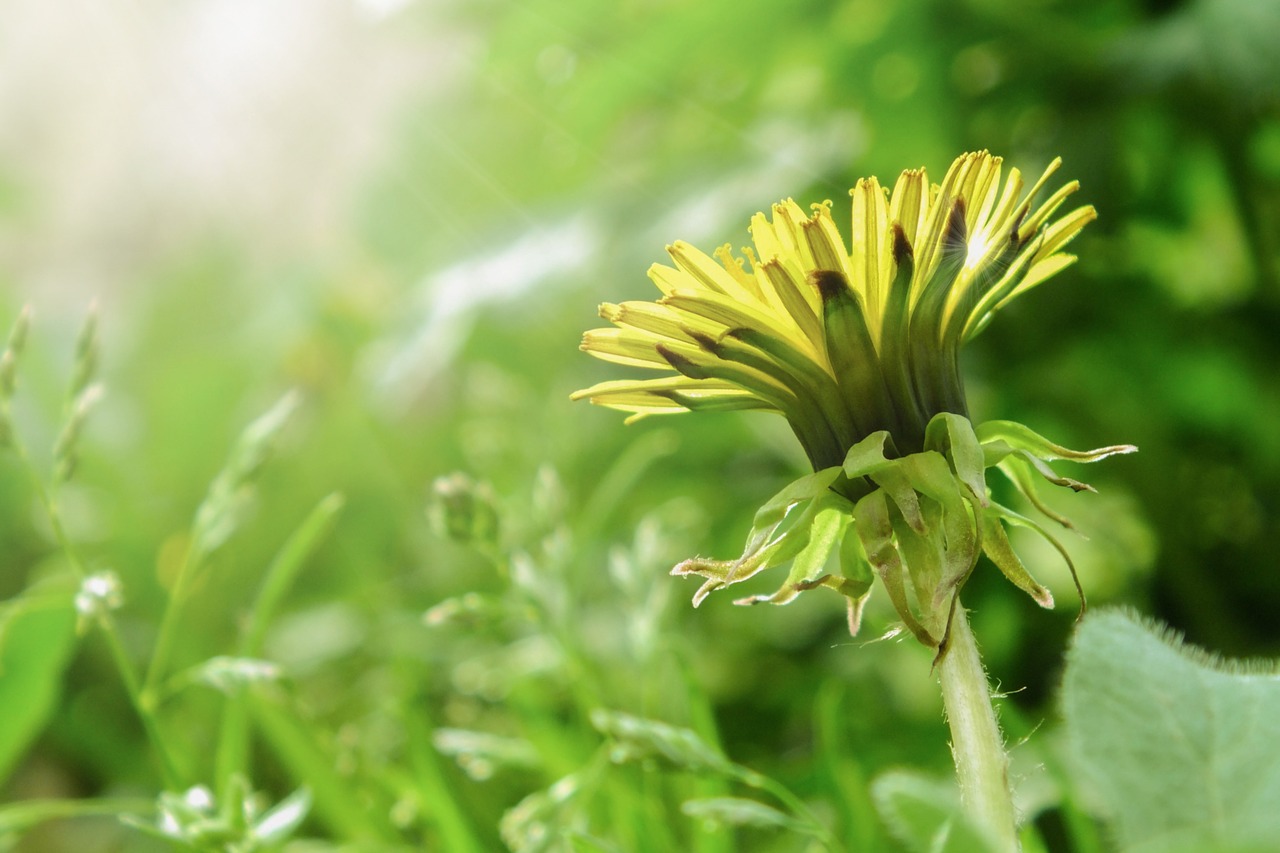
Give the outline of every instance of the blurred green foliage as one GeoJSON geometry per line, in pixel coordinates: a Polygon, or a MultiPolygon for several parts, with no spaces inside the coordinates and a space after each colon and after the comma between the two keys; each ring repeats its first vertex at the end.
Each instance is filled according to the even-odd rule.
{"type": "MultiPolygon", "coordinates": [[[[643,271],[671,240],[745,243],[747,216],[781,198],[840,201],[857,177],[925,165],[937,175],[962,150],[988,148],[1029,173],[1060,154],[1102,216],[1074,245],[1080,265],[1014,306],[965,352],[974,417],[1017,419],[1071,447],[1133,442],[1142,453],[1089,474],[1101,498],[1061,503],[1091,540],[1067,536],[1092,603],[1123,602],[1171,623],[1199,645],[1230,655],[1280,656],[1280,582],[1270,544],[1280,540],[1280,53],[1280,6],[1271,0],[977,0],[759,4],[485,0],[410,6],[378,23],[409,43],[447,37],[462,57],[403,112],[346,220],[354,252],[262,259],[251,239],[214,234],[139,262],[101,313],[100,377],[109,391],[83,428],[74,479],[55,493],[66,530],[88,571],[114,570],[125,592],[114,619],[127,659],[146,669],[199,506],[243,428],[290,388],[302,397],[230,538],[206,559],[180,615],[168,676],[238,652],[269,567],[316,506],[336,491],[345,499],[327,531],[316,532],[255,653],[283,667],[284,680],[220,692],[196,677],[181,682],[155,711],[183,786],[218,785],[240,771],[274,804],[305,784],[314,804],[300,833],[361,849],[806,850],[794,820],[827,826],[850,850],[896,849],[875,811],[869,781],[893,765],[947,774],[946,738],[926,649],[876,638],[894,619],[878,593],[854,642],[836,597],[805,596],[788,608],[687,607],[693,587],[665,574],[680,558],[736,554],[755,508],[803,467],[786,426],[761,415],[683,417],[624,427],[615,413],[568,403],[568,393],[609,373],[574,349],[598,302],[653,296],[643,271]],[[611,756],[611,728],[591,723],[598,708],[676,726],[731,769],[611,756]],[[429,524],[433,482],[461,471],[485,490],[481,549],[429,524]],[[245,720],[238,766],[216,766],[232,705],[245,720]],[[787,796],[814,811],[797,818],[787,796]]],[[[98,629],[63,650],[73,584],[25,473],[9,453],[0,457],[0,593],[21,602],[62,589],[63,611],[9,610],[0,696],[23,679],[25,754],[3,781],[3,800],[106,798],[135,814],[161,790],[160,768],[98,629]],[[29,670],[8,659],[35,644],[29,670]]],[[[1028,850],[1098,850],[1102,834],[1072,798],[1053,754],[1063,651],[1075,617],[1070,580],[1046,554],[1036,571],[1061,604],[1045,613],[983,565],[966,593],[992,678],[1008,692],[1001,713],[1034,827],[1028,850]]],[[[0,268],[0,315],[7,323],[29,297],[37,313],[19,372],[12,417],[41,471],[51,470],[77,322],[0,268]]],[[[23,851],[164,849],[107,816],[40,823],[13,842],[23,851]]],[[[0,161],[0,231],[20,240],[31,204],[20,174],[0,161]]]]}

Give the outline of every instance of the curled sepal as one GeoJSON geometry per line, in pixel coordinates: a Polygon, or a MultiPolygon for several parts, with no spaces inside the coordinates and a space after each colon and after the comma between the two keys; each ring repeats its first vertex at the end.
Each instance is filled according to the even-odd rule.
{"type": "Polygon", "coordinates": [[[748,537],[749,541],[762,536],[767,537],[785,518],[796,505],[825,494],[840,475],[841,468],[827,468],[801,477],[786,486],[766,502],[754,515],[752,530],[748,537]]]}
{"type": "Polygon", "coordinates": [[[736,599],[735,605],[786,605],[801,593],[821,587],[834,590],[844,596],[849,606],[849,636],[855,638],[863,620],[863,609],[871,592],[874,578],[856,531],[851,523],[852,517],[848,506],[827,506],[818,511],[810,528],[809,541],[792,563],[786,582],[775,593],[736,599]],[[821,574],[837,544],[840,549],[840,574],[821,574]]]}
{"type": "Polygon", "coordinates": [[[1067,517],[1046,504],[1037,491],[1032,469],[1021,457],[1009,456],[998,463],[997,467],[1009,480],[1020,494],[1042,514],[1068,529],[1076,530],[1074,523],[1067,517]]]}
{"type": "MultiPolygon", "coordinates": [[[[1079,492],[1096,492],[1089,484],[1058,474],[1048,463],[1052,461],[1061,460],[1085,463],[1095,462],[1113,455],[1133,453],[1138,449],[1132,445],[1116,445],[1085,451],[1072,450],[1052,442],[1019,423],[1008,421],[989,421],[977,426],[975,430],[982,451],[984,466],[998,468],[1009,480],[1017,491],[1041,514],[1068,529],[1075,529],[1074,523],[1045,503],[1036,489],[1038,479],[1079,492]]],[[[1046,538],[1067,558],[1065,549],[1044,531],[1028,519],[1013,522],[1030,526],[1046,538]]]]}
{"type": "Polygon", "coordinates": [[[1084,463],[1096,462],[1111,456],[1136,452],[1138,448],[1133,445],[1116,445],[1085,451],[1076,451],[1057,445],[1020,423],[1010,421],[998,420],[985,422],[977,426],[975,432],[980,443],[985,445],[991,442],[1002,441],[1015,450],[1022,450],[1043,461],[1066,460],[1084,463]]]}
{"type": "Polygon", "coordinates": [[[863,610],[871,592],[874,576],[855,527],[852,523],[846,525],[840,548],[841,575],[829,575],[815,580],[812,584],[826,586],[845,596],[847,601],[848,628],[851,637],[859,633],[863,610]]]}
{"type": "Polygon", "coordinates": [[[883,491],[877,490],[862,498],[855,507],[854,512],[856,529],[868,561],[884,585],[894,607],[906,626],[922,644],[932,648],[938,647],[939,643],[919,621],[911,608],[905,583],[903,563],[894,541],[894,531],[888,501],[883,491]]]}
{"type": "MultiPolygon", "coordinates": [[[[673,576],[699,575],[706,580],[692,598],[695,608],[712,592],[749,579],[761,571],[784,563],[805,553],[813,538],[815,521],[826,509],[837,510],[847,518],[849,502],[829,489],[842,472],[840,468],[829,468],[802,477],[788,485],[758,510],[743,553],[738,559],[725,561],[693,558],[681,562],[670,571],[673,576]]],[[[820,551],[825,532],[819,531],[819,544],[813,548],[805,564],[816,560],[818,571],[840,535],[837,529],[824,551],[820,551]]],[[[815,570],[805,567],[804,572],[816,574],[815,570]]],[[[824,519],[833,519],[835,514],[827,514],[824,519]]]]}
{"type": "Polygon", "coordinates": [[[951,470],[944,458],[938,452],[926,451],[902,459],[902,466],[915,489],[941,505],[944,540],[941,544],[942,570],[929,605],[935,612],[959,590],[972,572],[981,551],[982,529],[975,523],[975,515],[981,512],[980,508],[970,509],[977,500],[951,470]]]}
{"type": "Polygon", "coordinates": [[[1070,478],[1059,475],[1047,462],[1025,450],[1015,450],[1013,455],[1009,458],[1019,458],[1024,461],[1037,473],[1051,484],[1071,489],[1076,492],[1086,491],[1096,493],[1096,489],[1089,484],[1070,478]]]}
{"type": "Polygon", "coordinates": [[[1080,601],[1080,607],[1078,617],[1083,615],[1087,606],[1086,597],[1073,562],[1065,547],[1052,535],[1036,522],[1016,512],[993,501],[991,505],[991,512],[1011,524],[1024,527],[1033,531],[1039,535],[1053,547],[1062,557],[1067,566],[1080,601]]]}
{"type": "Polygon", "coordinates": [[[895,460],[893,464],[887,466],[871,475],[872,481],[886,493],[911,529],[922,536],[928,532],[920,503],[919,494],[899,460],[895,460]]]}
{"type": "Polygon", "coordinates": [[[847,452],[843,465],[844,474],[851,479],[872,474],[892,464],[886,455],[886,444],[890,439],[890,433],[884,429],[872,433],[852,446],[847,452]]]}
{"type": "Polygon", "coordinates": [[[945,457],[955,475],[968,489],[980,505],[985,507],[988,503],[985,475],[986,463],[982,446],[969,419],[953,413],[944,412],[935,416],[926,427],[925,450],[936,450],[945,457]]]}
{"type": "Polygon", "coordinates": [[[1010,542],[998,515],[982,513],[983,535],[983,551],[1008,580],[1028,594],[1043,608],[1052,609],[1054,605],[1052,594],[1032,577],[1014,550],[1010,542]]]}
{"type": "Polygon", "coordinates": [[[807,527],[807,542],[794,558],[786,581],[775,593],[752,596],[736,600],[734,604],[747,605],[762,603],[781,604],[789,603],[801,592],[811,588],[815,580],[821,575],[829,557],[839,543],[844,529],[850,520],[847,509],[836,506],[826,506],[816,511],[811,522],[807,527]]]}
{"type": "MultiPolygon", "coordinates": [[[[929,534],[923,534],[911,528],[894,506],[890,504],[890,516],[900,557],[904,562],[917,603],[931,603],[943,574],[943,562],[945,551],[943,528],[941,522],[942,508],[936,501],[925,499],[922,507],[929,517],[929,534]]],[[[936,614],[932,608],[919,616],[921,623],[936,627],[936,614]]]]}

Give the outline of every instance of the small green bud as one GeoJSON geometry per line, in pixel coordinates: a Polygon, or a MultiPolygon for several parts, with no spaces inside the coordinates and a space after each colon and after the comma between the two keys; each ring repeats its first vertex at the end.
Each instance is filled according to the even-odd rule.
{"type": "Polygon", "coordinates": [[[0,355],[0,400],[8,401],[13,395],[16,389],[16,357],[12,349],[6,349],[0,355]]]}
{"type": "Polygon", "coordinates": [[[197,562],[223,545],[239,526],[243,511],[253,496],[254,479],[275,448],[279,435],[299,403],[297,392],[289,391],[273,407],[248,425],[240,435],[223,469],[215,476],[203,501],[197,509],[193,524],[192,551],[197,562]]]}
{"type": "Polygon", "coordinates": [[[73,402],[71,411],[54,446],[54,482],[65,482],[71,478],[77,465],[79,440],[89,413],[103,395],[102,385],[92,385],[82,391],[73,402]]]}
{"type": "Polygon", "coordinates": [[[432,487],[432,499],[427,511],[433,526],[440,535],[464,544],[492,545],[497,543],[499,534],[499,518],[495,497],[487,484],[474,482],[467,474],[456,472],[436,479],[432,487]]]}
{"type": "Polygon", "coordinates": [[[98,309],[96,301],[91,306],[77,338],[74,355],[72,378],[69,388],[68,399],[73,403],[88,388],[96,373],[98,360],[98,309]]]}
{"type": "Polygon", "coordinates": [[[29,333],[31,313],[30,305],[23,307],[12,327],[6,348],[0,355],[0,402],[6,402],[11,399],[16,388],[16,373],[17,361],[24,347],[29,333]]]}
{"type": "Polygon", "coordinates": [[[32,313],[30,305],[24,305],[14,323],[11,329],[7,347],[17,355],[21,354],[29,333],[32,313]]]}
{"type": "Polygon", "coordinates": [[[119,578],[115,572],[108,570],[98,572],[85,578],[75,596],[74,603],[77,614],[77,630],[81,635],[92,624],[106,619],[111,612],[120,608],[124,604],[123,589],[119,578]]]}

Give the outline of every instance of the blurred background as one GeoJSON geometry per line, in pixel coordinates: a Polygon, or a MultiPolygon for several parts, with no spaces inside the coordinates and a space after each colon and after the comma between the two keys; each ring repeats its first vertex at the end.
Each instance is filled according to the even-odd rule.
{"type": "MultiPolygon", "coordinates": [[[[1272,549],[1280,526],[1280,6],[1269,0],[862,0],[780,3],[552,0],[0,0],[0,319],[6,327],[25,302],[35,311],[13,418],[36,457],[54,442],[76,329],[97,302],[105,396],[84,432],[80,470],[59,497],[69,531],[89,566],[113,568],[125,587],[118,619],[129,655],[146,662],[195,510],[241,429],[292,387],[302,400],[239,531],[211,560],[184,620],[178,668],[231,652],[264,568],[313,505],[337,490],[347,505],[283,604],[265,648],[288,674],[289,705],[359,807],[386,817],[357,833],[320,801],[304,834],[455,850],[438,805],[406,779],[431,762],[477,849],[502,849],[502,812],[589,761],[601,738],[585,719],[591,707],[615,708],[697,729],[739,762],[772,774],[821,804],[868,850],[889,842],[836,789],[898,764],[948,771],[949,757],[927,650],[880,637],[893,613],[878,601],[852,641],[837,596],[806,595],[788,608],[736,608],[714,596],[695,613],[691,585],[665,575],[684,556],[735,556],[757,505],[803,469],[803,458],[780,419],[731,415],[655,418],[627,427],[617,413],[568,402],[570,391],[622,373],[576,350],[599,302],[655,297],[644,271],[670,241],[746,245],[748,216],[780,199],[830,200],[847,227],[847,190],[859,177],[926,165],[936,181],[959,152],[986,148],[1033,175],[1057,155],[1101,217],[1072,246],[1081,262],[1006,311],[964,355],[974,417],[1016,419],[1073,448],[1134,442],[1142,453],[1076,472],[1100,491],[1054,500],[1087,536],[1064,535],[1092,605],[1125,604],[1166,621],[1196,643],[1228,656],[1280,655],[1280,579],[1272,549]],[[473,480],[498,529],[449,538],[428,521],[435,479],[457,471],[473,480]],[[418,718],[435,748],[414,752],[405,715],[418,718]],[[493,734],[488,746],[439,736],[439,731],[493,734]]],[[[39,735],[10,763],[0,798],[153,796],[160,786],[140,728],[98,635],[90,633],[69,650],[39,735]]],[[[1060,659],[1077,613],[1071,580],[1053,552],[1019,539],[1026,561],[1058,597],[1058,610],[1043,612],[986,566],[966,594],[1013,740],[1039,727],[1036,750],[1052,751],[1060,659]]],[[[805,849],[788,835],[743,829],[736,847],[679,813],[679,785],[634,769],[645,798],[585,820],[620,849],[805,849]]],[[[11,457],[0,458],[0,593],[9,598],[60,567],[46,524],[11,457]]],[[[190,689],[163,709],[191,783],[205,778],[222,704],[212,690],[190,689]]],[[[159,849],[109,820],[50,823],[17,843],[20,850],[159,849]]],[[[254,737],[253,784],[279,798],[306,776],[267,726],[254,737]]],[[[1052,780],[1026,770],[1047,849],[1075,849],[1052,780]]]]}

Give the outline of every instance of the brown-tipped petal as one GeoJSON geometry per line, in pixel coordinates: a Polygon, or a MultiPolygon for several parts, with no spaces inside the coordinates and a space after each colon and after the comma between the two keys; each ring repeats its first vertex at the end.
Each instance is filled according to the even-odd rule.
{"type": "Polygon", "coordinates": [[[753,327],[782,339],[790,340],[803,351],[812,350],[812,346],[805,336],[797,333],[794,326],[767,312],[757,305],[750,305],[732,300],[720,294],[707,291],[682,291],[673,293],[663,298],[661,303],[683,312],[730,327],[753,327]]]}
{"type": "Polygon", "coordinates": [[[820,315],[821,311],[820,300],[804,280],[777,259],[764,262],[759,268],[759,274],[763,276],[773,296],[782,307],[785,315],[794,321],[800,331],[809,342],[809,349],[816,353],[825,353],[824,337],[820,315]]]}
{"type": "MultiPolygon", "coordinates": [[[[595,329],[584,334],[580,349],[601,360],[636,367],[664,369],[670,365],[655,349],[656,339],[650,334],[624,329],[595,329]]],[[[666,341],[667,346],[686,355],[698,352],[691,344],[682,344],[675,341],[666,341]]]]}
{"type": "Polygon", "coordinates": [[[823,319],[828,359],[838,385],[862,435],[881,429],[891,429],[895,424],[894,413],[875,347],[859,300],[849,287],[843,275],[832,270],[817,270],[809,278],[821,295],[823,303],[823,319]]]}
{"type": "Polygon", "coordinates": [[[896,224],[904,233],[904,237],[910,244],[914,244],[918,236],[927,226],[929,187],[927,175],[924,169],[903,170],[895,185],[890,201],[888,216],[890,221],[896,224]]]}
{"type": "Polygon", "coordinates": [[[813,216],[802,224],[802,230],[815,266],[820,269],[829,269],[837,271],[844,275],[852,284],[855,280],[852,276],[849,256],[842,239],[831,217],[829,209],[824,205],[818,205],[813,216]]]}

